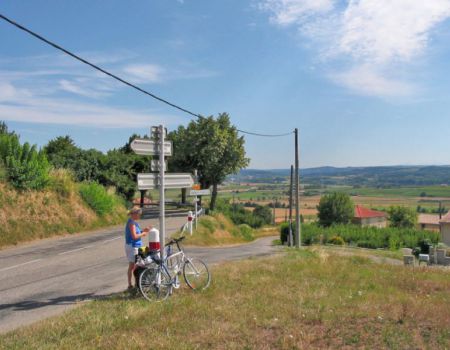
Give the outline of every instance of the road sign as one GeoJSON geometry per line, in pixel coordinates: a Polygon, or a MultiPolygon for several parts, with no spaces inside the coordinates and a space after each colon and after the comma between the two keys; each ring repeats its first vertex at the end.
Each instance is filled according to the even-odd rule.
{"type": "Polygon", "coordinates": [[[201,190],[191,190],[189,194],[191,196],[203,196],[210,195],[210,190],[208,189],[205,189],[201,190]]]}
{"type": "MultiPolygon", "coordinates": [[[[151,171],[155,172],[159,172],[160,170],[160,160],[156,159],[157,160],[153,159],[151,161],[151,171]]],[[[167,171],[168,169],[168,162],[166,161],[163,163],[165,164],[164,169],[164,171],[167,171]]]]}
{"type": "MultiPolygon", "coordinates": [[[[145,139],[136,139],[132,141],[130,146],[133,151],[137,154],[142,155],[160,155],[160,147],[159,142],[151,140],[145,139]]],[[[172,156],[172,141],[164,141],[164,156],[172,156]]]]}
{"type": "MultiPolygon", "coordinates": [[[[158,139],[160,134],[160,128],[157,126],[152,126],[150,132],[152,138],[154,138],[158,139]]],[[[164,136],[167,137],[167,128],[164,128],[164,136]]]]}
{"type": "MultiPolygon", "coordinates": [[[[189,188],[194,184],[194,180],[191,174],[187,173],[174,173],[170,174],[165,174],[164,179],[165,184],[164,185],[164,189],[177,188],[189,188]]],[[[159,174],[154,173],[149,173],[145,174],[138,174],[137,182],[139,190],[147,190],[157,188],[160,186],[160,178],[159,174]]]]}

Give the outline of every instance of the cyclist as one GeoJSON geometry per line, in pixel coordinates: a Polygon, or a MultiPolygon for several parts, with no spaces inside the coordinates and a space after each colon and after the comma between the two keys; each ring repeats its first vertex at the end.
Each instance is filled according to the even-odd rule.
{"type": "Polygon", "coordinates": [[[141,238],[147,235],[152,227],[146,227],[142,231],[137,221],[140,217],[143,211],[138,207],[134,207],[128,212],[129,218],[126,224],[125,231],[125,251],[127,259],[129,264],[127,273],[128,283],[128,290],[133,292],[132,278],[135,267],[135,257],[138,253],[138,249],[143,245],[141,238]]]}

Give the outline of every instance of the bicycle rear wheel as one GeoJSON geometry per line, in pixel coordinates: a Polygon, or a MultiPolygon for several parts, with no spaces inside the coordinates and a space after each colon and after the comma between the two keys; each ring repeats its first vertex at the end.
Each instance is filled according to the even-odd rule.
{"type": "Polygon", "coordinates": [[[168,274],[160,267],[151,267],[144,270],[141,274],[139,280],[139,289],[144,298],[150,301],[161,301],[166,299],[169,295],[172,285],[171,280],[168,274]]]}
{"type": "Polygon", "coordinates": [[[205,262],[196,258],[186,259],[183,269],[183,275],[186,282],[189,287],[194,290],[201,290],[205,289],[209,286],[211,278],[209,270],[205,262]]]}

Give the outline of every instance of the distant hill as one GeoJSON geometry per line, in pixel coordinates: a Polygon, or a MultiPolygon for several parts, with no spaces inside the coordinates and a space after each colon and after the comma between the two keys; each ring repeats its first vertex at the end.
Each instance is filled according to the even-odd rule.
{"type": "MultiPolygon", "coordinates": [[[[326,167],[309,168],[300,170],[300,175],[302,182],[311,185],[340,185],[361,186],[378,187],[439,185],[443,184],[450,185],[450,166],[386,166],[364,167],[346,167],[342,168],[326,166],[326,167]]],[[[290,169],[271,169],[267,170],[251,169],[244,169],[238,175],[234,175],[229,178],[233,181],[264,182],[277,182],[284,181],[290,176],[290,169]]]]}

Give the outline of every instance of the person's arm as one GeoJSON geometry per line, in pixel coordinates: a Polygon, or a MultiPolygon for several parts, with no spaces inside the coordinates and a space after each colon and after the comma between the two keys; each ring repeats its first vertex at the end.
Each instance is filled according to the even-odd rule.
{"type": "Polygon", "coordinates": [[[140,234],[139,235],[136,231],[136,228],[134,224],[133,223],[129,223],[130,233],[131,231],[131,236],[133,240],[136,240],[146,235],[147,233],[148,232],[143,232],[140,234]]]}

